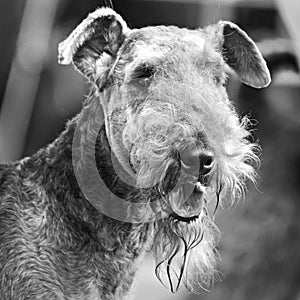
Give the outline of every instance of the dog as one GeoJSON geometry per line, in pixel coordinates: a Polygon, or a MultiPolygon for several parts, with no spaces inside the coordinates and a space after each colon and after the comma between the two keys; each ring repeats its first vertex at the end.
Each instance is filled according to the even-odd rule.
{"type": "Polygon", "coordinates": [[[246,180],[255,181],[258,146],[250,140],[248,117],[240,118],[227,95],[225,87],[228,69],[234,70],[242,82],[257,89],[268,86],[271,79],[267,66],[258,48],[248,35],[234,23],[223,21],[202,29],[192,30],[170,26],[156,26],[130,30],[122,17],[110,8],[99,8],[82,21],[59,47],[59,64],[71,64],[89,80],[91,88],[80,113],[68,122],[65,130],[55,141],[32,156],[13,163],[1,164],[0,169],[0,288],[1,300],[66,299],[124,299],[130,295],[133,279],[146,251],[153,251],[156,263],[155,273],[159,280],[175,293],[182,286],[192,291],[210,286],[217,273],[218,256],[217,249],[219,234],[208,205],[230,204],[243,195],[246,180]]]}

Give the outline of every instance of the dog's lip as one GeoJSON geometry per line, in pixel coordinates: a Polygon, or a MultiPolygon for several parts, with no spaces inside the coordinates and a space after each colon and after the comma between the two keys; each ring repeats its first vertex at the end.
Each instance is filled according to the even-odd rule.
{"type": "Polygon", "coordinates": [[[197,215],[195,215],[191,217],[185,217],[181,216],[174,212],[173,212],[168,216],[171,218],[175,220],[175,221],[179,221],[189,223],[195,221],[197,218],[198,220],[199,214],[197,215]]]}
{"type": "Polygon", "coordinates": [[[199,182],[194,185],[189,183],[187,183],[180,186],[175,190],[175,188],[169,195],[169,209],[168,214],[171,220],[175,221],[175,222],[179,221],[189,223],[197,219],[200,214],[203,207],[205,201],[204,196],[206,187],[202,186],[199,182]]]}

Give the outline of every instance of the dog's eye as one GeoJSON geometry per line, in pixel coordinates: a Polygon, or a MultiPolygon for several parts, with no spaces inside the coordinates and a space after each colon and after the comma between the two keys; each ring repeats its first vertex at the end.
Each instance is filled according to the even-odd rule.
{"type": "Polygon", "coordinates": [[[221,81],[221,78],[218,76],[214,76],[214,83],[215,81],[216,85],[220,85],[221,81]]]}
{"type": "Polygon", "coordinates": [[[218,86],[222,86],[225,87],[226,85],[226,77],[227,79],[226,75],[217,75],[213,77],[213,79],[214,83],[218,86]]]}
{"type": "Polygon", "coordinates": [[[137,67],[134,72],[134,79],[147,79],[152,77],[155,73],[155,67],[150,65],[142,65],[138,67],[137,67]]]}

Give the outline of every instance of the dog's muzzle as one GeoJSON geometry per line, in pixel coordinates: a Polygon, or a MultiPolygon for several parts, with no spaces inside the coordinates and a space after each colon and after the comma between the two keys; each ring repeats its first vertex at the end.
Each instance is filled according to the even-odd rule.
{"type": "Polygon", "coordinates": [[[204,195],[210,184],[211,172],[214,166],[214,155],[212,151],[207,149],[201,149],[194,146],[185,149],[178,154],[178,160],[173,163],[167,170],[163,185],[164,196],[168,199],[168,203],[170,207],[170,212],[169,216],[176,221],[180,221],[190,223],[198,218],[199,214],[200,214],[204,204],[204,195]]]}

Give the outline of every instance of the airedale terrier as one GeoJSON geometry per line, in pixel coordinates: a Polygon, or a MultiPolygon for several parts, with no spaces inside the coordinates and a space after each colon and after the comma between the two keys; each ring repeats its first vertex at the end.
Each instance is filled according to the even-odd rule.
{"type": "Polygon", "coordinates": [[[244,83],[257,88],[266,87],[270,81],[270,75],[263,57],[252,40],[235,24],[225,21],[198,30],[190,30],[173,26],[158,26],[130,30],[119,14],[108,8],[100,8],[88,16],[59,47],[59,63],[72,64],[91,82],[91,89],[80,113],[67,124],[66,129],[52,144],[26,159],[0,166],[0,292],[2,300],[65,299],[123,299],[128,296],[137,269],[146,251],[152,249],[156,262],[155,272],[158,278],[175,293],[182,285],[190,290],[210,286],[216,271],[218,231],[213,221],[213,213],[208,208],[209,203],[230,203],[243,194],[246,179],[255,180],[253,163],[257,162],[256,144],[251,142],[247,117],[239,118],[226,93],[225,83],[227,69],[233,69],[244,83]]]}

